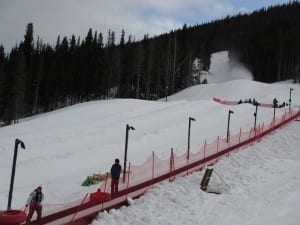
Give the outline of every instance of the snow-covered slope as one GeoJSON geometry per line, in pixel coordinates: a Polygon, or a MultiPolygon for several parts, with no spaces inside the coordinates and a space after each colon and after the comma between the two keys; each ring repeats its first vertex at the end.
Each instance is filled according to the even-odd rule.
{"type": "Polygon", "coordinates": [[[253,225],[263,225],[267,224],[278,225],[286,224],[297,225],[300,221],[299,209],[300,205],[300,178],[299,174],[300,166],[300,139],[298,135],[300,131],[300,122],[296,122],[288,127],[277,132],[260,142],[237,153],[234,153],[218,162],[213,168],[214,169],[208,189],[222,192],[218,195],[206,193],[200,190],[200,183],[205,171],[195,173],[186,177],[180,178],[171,183],[167,182],[157,185],[141,198],[131,202],[131,207],[124,207],[119,210],[113,210],[101,214],[91,225],[162,225],[166,224],[179,225],[193,225],[197,224],[216,225],[230,225],[234,224],[253,225]]]}
{"type": "MultiPolygon", "coordinates": [[[[188,121],[188,117],[192,116],[197,120],[192,124],[191,135],[191,151],[199,149],[203,144],[205,139],[209,142],[219,136],[225,136],[226,130],[228,110],[234,110],[231,121],[231,134],[236,133],[241,129],[250,129],[254,121],[254,107],[249,104],[243,104],[231,107],[222,105],[212,101],[212,97],[220,97],[224,99],[237,100],[247,98],[255,98],[259,101],[271,102],[275,96],[280,102],[288,100],[290,87],[294,89],[292,93],[292,104],[300,106],[300,85],[285,84],[265,84],[248,80],[228,80],[224,83],[211,83],[207,85],[200,85],[189,88],[168,98],[168,102],[160,101],[145,101],[129,99],[120,99],[89,102],[33,117],[16,125],[0,128],[0,209],[6,208],[15,138],[19,138],[25,142],[26,150],[19,149],[12,208],[20,208],[24,206],[28,195],[37,185],[42,185],[46,196],[45,202],[51,204],[68,202],[82,198],[85,194],[96,190],[98,186],[84,187],[80,186],[82,181],[89,175],[99,171],[105,172],[109,170],[111,165],[116,157],[123,161],[125,133],[125,125],[129,124],[135,127],[136,131],[130,131],[128,151],[128,158],[134,165],[142,163],[153,150],[163,158],[168,156],[171,146],[179,152],[186,151],[188,121]]],[[[263,166],[259,165],[260,152],[270,152],[265,141],[251,148],[259,148],[256,156],[246,156],[246,162],[242,161],[245,153],[228,158],[231,163],[227,164],[222,161],[217,170],[220,174],[225,170],[226,181],[235,184],[226,191],[227,195],[215,196],[205,195],[199,191],[200,173],[187,178],[180,179],[163,187],[159,185],[155,190],[137,201],[151,201],[155,204],[162,204],[161,207],[170,207],[163,204],[164,199],[154,197],[156,191],[161,192],[166,189],[164,196],[172,198],[169,203],[175,208],[185,211],[184,206],[189,203],[191,197],[211,207],[203,211],[207,221],[214,221],[206,224],[228,224],[215,221],[213,212],[214,204],[227,205],[222,213],[227,215],[231,204],[237,204],[228,200],[232,198],[243,203],[242,199],[251,198],[252,194],[246,186],[255,186],[254,181],[266,180],[269,176],[274,175],[271,181],[262,185],[268,184],[270,188],[285,175],[286,168],[273,168],[266,159],[262,158],[263,166]],[[187,198],[181,200],[182,206],[176,204],[179,193],[173,193],[171,189],[180,189],[187,198]],[[258,175],[251,174],[252,168],[255,164],[258,175]],[[179,186],[181,182],[191,185],[191,188],[179,186]],[[185,194],[185,189],[191,192],[191,196],[185,194]],[[235,181],[230,176],[237,176],[235,181]]],[[[157,218],[148,218],[149,214],[140,212],[139,218],[131,210],[138,212],[142,206],[133,207],[124,211],[117,211],[94,223],[109,224],[106,220],[117,221],[124,221],[120,224],[165,224],[157,218]],[[124,214],[129,216],[124,220],[124,214]]],[[[297,185],[299,181],[296,173],[298,152],[289,152],[294,149],[287,141],[294,142],[299,145],[299,139],[294,136],[290,137],[287,133],[284,140],[288,156],[275,160],[279,165],[281,161],[292,162],[291,174],[297,185]]],[[[258,122],[270,122],[273,117],[273,109],[259,108],[258,115],[258,122]]],[[[181,219],[165,212],[169,217],[169,224],[184,224],[181,219]]],[[[187,224],[194,224],[193,215],[197,211],[191,211],[191,217],[183,213],[187,224]]],[[[150,205],[148,209],[154,217],[159,217],[153,212],[160,207],[150,205]]],[[[299,125],[294,124],[292,134],[299,133],[299,125]]],[[[274,144],[281,141],[280,137],[273,141],[266,140],[267,143],[274,144]]],[[[296,193],[286,198],[287,204],[291,204],[292,199],[296,193]]],[[[276,116],[284,113],[285,109],[276,109],[276,116]]],[[[273,204],[269,198],[260,204],[273,204]]],[[[280,145],[276,151],[280,151],[284,147],[280,145]]],[[[231,75],[223,73],[222,78],[231,75]]],[[[255,207],[254,202],[250,206],[255,207]]]]}

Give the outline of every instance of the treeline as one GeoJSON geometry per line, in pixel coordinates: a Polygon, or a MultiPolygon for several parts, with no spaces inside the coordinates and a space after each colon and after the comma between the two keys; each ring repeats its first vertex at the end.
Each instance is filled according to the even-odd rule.
{"type": "Polygon", "coordinates": [[[134,41],[130,34],[127,38],[123,30],[119,41],[115,40],[115,31],[108,31],[107,40],[103,40],[103,34],[90,29],[83,41],[75,36],[62,38],[58,36],[55,47],[44,43],[39,38],[36,42],[33,38],[34,27],[32,23],[27,24],[24,40],[6,55],[3,46],[0,46],[0,120],[7,124],[17,120],[22,117],[52,110],[81,102],[98,99],[117,98],[137,98],[146,99],[159,98],[176,92],[193,84],[192,65],[195,59],[201,59],[201,69],[208,70],[210,65],[210,57],[211,53],[222,50],[229,50],[229,55],[232,59],[236,58],[244,63],[251,71],[256,81],[270,82],[293,78],[297,82],[300,78],[300,3],[293,2],[284,5],[256,11],[249,15],[238,15],[206,24],[189,27],[185,25],[180,29],[150,39],[146,34],[142,41],[134,41]]]}

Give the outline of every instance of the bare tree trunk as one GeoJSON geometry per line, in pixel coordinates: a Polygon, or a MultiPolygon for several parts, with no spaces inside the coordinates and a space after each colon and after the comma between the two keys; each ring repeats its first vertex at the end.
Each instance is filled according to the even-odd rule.
{"type": "Polygon", "coordinates": [[[190,49],[188,52],[188,68],[187,73],[188,71],[187,78],[187,87],[190,87],[192,83],[192,54],[190,49]]]}
{"type": "Polygon", "coordinates": [[[140,90],[140,80],[141,70],[142,54],[142,47],[143,47],[141,43],[139,44],[138,57],[138,63],[137,61],[138,66],[137,77],[137,85],[136,94],[136,98],[139,99],[140,92],[139,88],[140,90]]]}
{"type": "Polygon", "coordinates": [[[177,40],[176,31],[174,34],[174,51],[173,64],[172,79],[171,92],[174,93],[175,91],[175,80],[176,66],[177,50],[177,40]]]}
{"type": "Polygon", "coordinates": [[[170,57],[171,53],[171,36],[169,39],[169,42],[167,54],[166,70],[165,81],[165,92],[166,100],[167,102],[167,97],[169,94],[170,87],[169,87],[170,71],[171,55],[170,57]]]}
{"type": "Polygon", "coordinates": [[[38,104],[38,100],[40,85],[41,78],[43,75],[43,73],[44,63],[43,58],[39,65],[37,77],[37,81],[35,95],[34,105],[33,107],[32,114],[36,114],[38,110],[37,111],[38,104]]]}
{"type": "Polygon", "coordinates": [[[151,43],[150,42],[149,51],[147,66],[147,73],[146,90],[146,99],[149,99],[150,92],[151,78],[152,76],[151,75],[153,59],[153,44],[151,43]]]}

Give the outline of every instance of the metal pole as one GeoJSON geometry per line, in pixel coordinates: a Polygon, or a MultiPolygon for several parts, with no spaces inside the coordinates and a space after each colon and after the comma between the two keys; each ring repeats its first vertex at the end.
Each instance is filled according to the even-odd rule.
{"type": "Polygon", "coordinates": [[[229,110],[228,115],[228,119],[227,132],[227,138],[226,142],[228,143],[229,137],[229,130],[230,118],[230,114],[235,113],[233,111],[229,110]]]}
{"type": "Polygon", "coordinates": [[[123,181],[125,181],[126,170],[127,156],[128,140],[128,136],[129,126],[127,123],[126,128],[126,132],[125,143],[125,147],[124,162],[123,177],[123,181]]]}
{"type": "Polygon", "coordinates": [[[255,119],[254,124],[254,130],[256,130],[256,127],[257,115],[258,104],[256,103],[255,107],[256,105],[256,107],[254,115],[255,119]]]}
{"type": "Polygon", "coordinates": [[[19,143],[21,143],[21,147],[24,149],[25,149],[25,145],[24,144],[21,140],[17,139],[16,138],[15,143],[14,152],[13,161],[11,177],[10,187],[9,192],[8,200],[7,211],[11,209],[11,204],[13,192],[13,188],[14,184],[15,173],[17,157],[18,147],[19,143]]]}
{"type": "Polygon", "coordinates": [[[289,113],[291,113],[291,92],[295,89],[291,88],[290,87],[290,91],[289,102],[289,113]]]}
{"type": "Polygon", "coordinates": [[[127,157],[128,141],[129,131],[130,129],[135,130],[135,128],[131,126],[130,127],[127,123],[126,127],[126,131],[125,144],[125,150],[124,159],[124,163],[123,178],[123,182],[125,182],[126,168],[127,161],[127,157]]]}
{"type": "Polygon", "coordinates": [[[190,145],[190,135],[191,121],[195,121],[195,119],[191,117],[189,117],[189,121],[188,134],[188,144],[187,155],[187,159],[189,159],[190,145]]]}
{"type": "Polygon", "coordinates": [[[274,104],[274,111],[273,118],[273,122],[275,122],[275,112],[276,108],[274,104]]]}

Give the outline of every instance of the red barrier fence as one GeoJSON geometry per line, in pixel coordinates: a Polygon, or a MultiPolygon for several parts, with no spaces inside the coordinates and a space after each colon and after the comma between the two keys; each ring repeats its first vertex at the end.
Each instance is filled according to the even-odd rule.
{"type": "MultiPolygon", "coordinates": [[[[222,100],[219,98],[217,98],[213,97],[213,99],[216,103],[217,102],[221,104],[228,105],[236,105],[240,104],[245,103],[253,104],[254,103],[250,101],[252,101],[251,98],[249,103],[249,100],[246,100],[239,103],[239,101],[222,100]]],[[[264,107],[273,108],[273,104],[269,103],[263,103],[259,102],[259,105],[260,107],[264,107]]],[[[284,105],[287,106],[289,105],[284,105]]]]}
{"type": "Polygon", "coordinates": [[[169,159],[160,159],[154,153],[147,159],[145,163],[139,166],[133,166],[129,165],[129,168],[123,183],[120,178],[119,193],[111,199],[108,193],[110,192],[110,178],[107,178],[100,186],[101,191],[87,195],[80,200],[71,203],[59,205],[45,205],[43,218],[39,221],[33,221],[31,225],[40,225],[44,224],[51,225],[85,225],[95,218],[99,212],[118,207],[127,203],[127,197],[136,198],[142,195],[155,184],[165,180],[173,180],[177,177],[184,176],[190,173],[201,169],[216,162],[221,158],[234,151],[253,143],[277,129],[300,117],[300,110],[296,112],[286,113],[280,117],[272,121],[268,126],[262,125],[258,125],[255,130],[245,131],[240,130],[238,134],[230,136],[228,143],[225,138],[218,138],[213,142],[208,144],[206,143],[196,152],[191,152],[187,158],[187,152],[182,155],[176,155],[172,149],[171,150],[169,159]]]}

